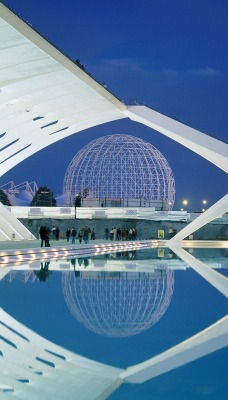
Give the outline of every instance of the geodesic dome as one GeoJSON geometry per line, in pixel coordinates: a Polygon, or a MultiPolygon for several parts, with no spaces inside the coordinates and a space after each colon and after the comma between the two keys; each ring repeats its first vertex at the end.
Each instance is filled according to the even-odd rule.
{"type": "Polygon", "coordinates": [[[83,278],[83,271],[81,276],[75,276],[73,272],[64,272],[62,275],[62,286],[64,298],[69,309],[75,318],[88,329],[103,336],[116,337],[126,337],[136,335],[143,331],[148,329],[160,319],[165,312],[170,303],[173,294],[174,276],[172,270],[164,270],[151,273],[97,273],[96,277],[87,275],[83,278]]]}
{"type": "Polygon", "coordinates": [[[87,198],[112,199],[136,199],[144,201],[148,201],[161,200],[167,203],[168,209],[172,209],[174,203],[175,193],[175,183],[172,171],[167,161],[160,151],[149,143],[139,138],[133,136],[117,134],[101,137],[91,142],[81,149],[75,156],[70,163],[65,174],[63,186],[63,194],[66,200],[66,205],[72,205],[76,195],[86,193],[87,198]]]}

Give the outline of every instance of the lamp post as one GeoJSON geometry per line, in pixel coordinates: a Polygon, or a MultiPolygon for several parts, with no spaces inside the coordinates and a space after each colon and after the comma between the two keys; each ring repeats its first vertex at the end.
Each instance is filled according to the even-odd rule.
{"type": "Polygon", "coordinates": [[[202,207],[202,212],[205,212],[205,205],[207,204],[207,200],[203,199],[205,200],[202,200],[203,208],[202,207]]]}
{"type": "Polygon", "coordinates": [[[188,200],[186,199],[185,199],[182,201],[182,205],[185,206],[185,207],[181,209],[182,212],[184,209],[188,204],[188,200]]]}
{"type": "Polygon", "coordinates": [[[76,218],[76,209],[77,207],[81,207],[81,195],[79,194],[78,193],[75,197],[74,201],[75,213],[75,220],[76,218]]]}

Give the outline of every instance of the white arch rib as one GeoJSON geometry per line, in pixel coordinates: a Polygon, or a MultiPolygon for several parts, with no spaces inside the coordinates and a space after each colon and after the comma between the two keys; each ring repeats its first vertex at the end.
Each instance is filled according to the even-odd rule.
{"type": "Polygon", "coordinates": [[[228,194],[225,195],[225,196],[213,205],[203,213],[199,215],[196,219],[189,224],[174,236],[167,242],[167,245],[180,244],[183,239],[190,235],[203,226],[226,213],[228,210],[228,194]]]}
{"type": "Polygon", "coordinates": [[[127,117],[150,127],[158,131],[192,150],[228,173],[228,145],[171,118],[167,117],[144,106],[127,107],[68,58],[48,42],[17,16],[1,3],[0,5],[0,48],[1,52],[0,83],[1,90],[0,103],[0,116],[1,126],[0,139],[1,169],[0,176],[31,155],[57,141],[78,132],[100,124],[127,117]]]}
{"type": "Polygon", "coordinates": [[[200,275],[208,282],[218,290],[225,296],[228,297],[228,280],[225,276],[218,272],[213,269],[209,266],[197,259],[182,248],[180,246],[173,244],[172,246],[171,244],[167,246],[178,256],[190,266],[200,275]]]}
{"type": "Polygon", "coordinates": [[[36,334],[13,318],[2,309],[0,309],[1,343],[0,370],[0,397],[6,399],[21,398],[53,400],[77,397],[81,400],[88,400],[95,399],[104,400],[124,382],[129,383],[141,383],[172,370],[227,346],[228,342],[228,317],[223,318],[206,329],[166,351],[142,363],[130,367],[125,371],[121,369],[102,364],[80,356],[52,343],[36,334]]]}
{"type": "Polygon", "coordinates": [[[0,309],[1,346],[0,365],[0,398],[27,399],[68,399],[77,398],[81,400],[101,399],[106,399],[121,383],[119,376],[122,370],[117,368],[102,364],[80,356],[52,343],[38,335],[23,325],[13,318],[2,309],[0,309]]]}
{"type": "Polygon", "coordinates": [[[198,154],[217,166],[226,172],[228,172],[228,144],[221,141],[201,132],[173,119],[159,113],[145,106],[131,106],[124,113],[126,116],[133,120],[143,124],[157,131],[174,140],[198,154]]]}
{"type": "Polygon", "coordinates": [[[189,265],[199,274],[211,284],[224,295],[228,298],[228,279],[224,276],[214,270],[207,265],[198,260],[190,254],[183,249],[181,241],[187,236],[193,233],[200,228],[210,222],[219,217],[224,213],[228,211],[228,194],[221,199],[202,214],[179,232],[171,239],[165,244],[174,252],[184,261],[189,265]]]}
{"type": "Polygon", "coordinates": [[[226,316],[211,326],[174,347],[144,362],[129,368],[126,372],[121,373],[120,377],[124,382],[133,383],[142,383],[148,380],[179,367],[206,355],[223,348],[228,345],[228,317],[226,316]]]}
{"type": "Polygon", "coordinates": [[[0,140],[0,176],[31,155],[57,141],[78,132],[100,124],[127,117],[121,112],[127,107],[93,79],[78,66],[54,47],[6,7],[0,3],[0,48],[1,52],[0,81],[1,94],[0,99],[0,119],[1,123],[0,140]]]}

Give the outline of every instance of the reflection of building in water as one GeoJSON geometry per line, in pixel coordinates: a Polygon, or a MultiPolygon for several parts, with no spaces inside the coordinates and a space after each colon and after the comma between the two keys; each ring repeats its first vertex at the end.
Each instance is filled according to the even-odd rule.
{"type": "Polygon", "coordinates": [[[75,274],[71,272],[66,272],[62,274],[62,287],[65,300],[71,312],[77,320],[90,330],[100,335],[114,337],[124,337],[136,335],[154,325],[162,317],[170,303],[173,292],[174,282],[173,270],[156,270],[152,273],[142,273],[128,272],[124,273],[114,272],[105,273],[103,272],[89,272],[85,271],[75,274]]]}

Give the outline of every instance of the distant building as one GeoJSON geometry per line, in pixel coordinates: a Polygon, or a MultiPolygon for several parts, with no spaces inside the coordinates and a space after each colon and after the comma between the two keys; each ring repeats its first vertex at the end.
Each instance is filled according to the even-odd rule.
{"type": "Polygon", "coordinates": [[[36,193],[30,205],[33,207],[33,206],[46,207],[55,207],[56,205],[56,201],[53,195],[53,193],[49,188],[45,187],[40,187],[36,193]]]}

